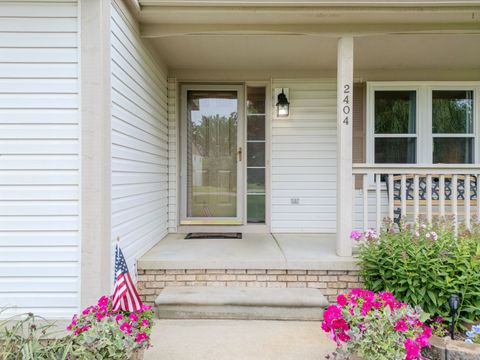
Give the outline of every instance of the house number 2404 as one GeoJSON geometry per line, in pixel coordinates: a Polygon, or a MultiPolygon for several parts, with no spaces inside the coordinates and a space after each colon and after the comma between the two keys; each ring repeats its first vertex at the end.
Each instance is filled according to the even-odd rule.
{"type": "Polygon", "coordinates": [[[343,105],[342,112],[345,117],[344,118],[342,122],[346,125],[348,125],[350,121],[349,122],[350,117],[351,109],[350,101],[351,103],[350,97],[351,91],[351,87],[348,83],[343,86],[343,93],[344,97],[342,101],[343,105]]]}

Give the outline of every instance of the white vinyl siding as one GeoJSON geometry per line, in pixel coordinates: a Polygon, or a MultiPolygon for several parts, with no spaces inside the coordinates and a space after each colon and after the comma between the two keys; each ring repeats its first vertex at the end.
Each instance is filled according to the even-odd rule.
{"type": "Polygon", "coordinates": [[[167,108],[167,76],[165,70],[140,37],[137,24],[120,1],[112,1],[111,37],[112,101],[112,235],[115,240],[118,236],[130,270],[134,275],[136,259],[143,254],[167,234],[168,224],[168,131],[167,108]]]}
{"type": "Polygon", "coordinates": [[[2,315],[31,311],[39,315],[55,318],[70,317],[79,308],[80,238],[79,228],[80,204],[79,108],[78,23],[78,7],[76,1],[0,1],[0,306],[15,306],[2,315]]]}
{"type": "Polygon", "coordinates": [[[271,227],[273,232],[311,232],[334,233],[336,229],[336,82],[328,80],[273,80],[272,89],[279,88],[289,88],[290,116],[286,119],[272,119],[272,151],[271,174],[272,189],[271,200],[271,227]],[[299,198],[299,204],[291,204],[291,198],[299,198]]]}

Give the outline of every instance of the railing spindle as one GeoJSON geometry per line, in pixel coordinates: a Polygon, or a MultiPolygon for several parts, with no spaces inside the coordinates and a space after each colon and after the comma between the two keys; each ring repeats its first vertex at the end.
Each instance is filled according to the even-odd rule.
{"type": "Polygon", "coordinates": [[[388,193],[389,199],[388,198],[389,209],[389,217],[392,222],[394,218],[394,182],[393,175],[391,174],[389,175],[388,176],[388,187],[389,191],[388,193]]]}
{"type": "Polygon", "coordinates": [[[439,207],[440,215],[441,217],[445,217],[445,175],[440,175],[439,182],[439,207]]]}
{"type": "Polygon", "coordinates": [[[413,193],[414,201],[414,222],[417,222],[419,217],[419,175],[414,175],[414,195],[413,193]]]}
{"type": "Polygon", "coordinates": [[[426,183],[427,211],[427,220],[430,225],[432,222],[432,175],[428,174],[426,178],[426,183]]]}
{"type": "Polygon", "coordinates": [[[471,192],[470,185],[470,175],[466,174],[465,176],[464,185],[464,194],[465,220],[464,218],[466,228],[470,230],[470,218],[471,214],[470,203],[471,192]]]}
{"type": "Polygon", "coordinates": [[[476,203],[477,207],[476,211],[477,221],[479,221],[480,219],[480,209],[479,188],[480,184],[479,179],[480,181],[480,175],[478,172],[476,175],[476,184],[475,188],[476,192],[476,203]]]}
{"type": "Polygon", "coordinates": [[[401,220],[402,218],[406,219],[407,215],[407,199],[406,178],[406,174],[402,174],[401,177],[401,220]]]}
{"type": "Polygon", "coordinates": [[[368,209],[368,174],[363,174],[363,223],[364,231],[368,230],[368,222],[369,218],[368,209]]]}
{"type": "Polygon", "coordinates": [[[376,190],[376,223],[377,233],[380,233],[381,227],[381,174],[375,174],[376,190]]]}
{"type": "Polygon", "coordinates": [[[454,217],[454,226],[455,234],[459,233],[458,232],[458,209],[457,205],[458,193],[458,178],[457,174],[452,176],[451,187],[452,187],[451,192],[452,202],[451,200],[452,206],[452,213],[454,217]]]}

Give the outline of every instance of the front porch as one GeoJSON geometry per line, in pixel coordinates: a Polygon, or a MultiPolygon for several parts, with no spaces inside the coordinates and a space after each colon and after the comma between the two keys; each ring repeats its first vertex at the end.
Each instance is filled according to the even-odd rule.
{"type": "MultiPolygon", "coordinates": [[[[425,12],[423,21],[404,11],[390,10],[388,15],[376,13],[377,23],[372,23],[369,12],[317,9],[319,17],[310,17],[311,9],[299,8],[294,11],[278,8],[282,16],[265,7],[262,14],[274,17],[269,24],[257,17],[259,8],[222,8],[216,16],[198,8],[172,8],[155,2],[142,8],[139,15],[139,34],[167,68],[166,95],[159,107],[167,113],[167,128],[157,137],[167,139],[167,146],[161,142],[162,155],[151,168],[138,170],[143,184],[153,181],[159,186],[145,189],[146,207],[142,209],[149,224],[162,219],[167,236],[137,260],[139,290],[144,301],[151,304],[164,287],[183,286],[317,288],[331,301],[340,292],[361,285],[349,235],[352,230],[380,229],[384,217],[400,216],[414,222],[422,214],[430,221],[436,215],[456,215],[458,226],[469,226],[474,215],[479,213],[476,191],[480,154],[478,121],[480,98],[478,48],[471,46],[478,36],[473,28],[479,21],[465,18],[462,26],[443,18],[442,12],[425,12]],[[184,240],[185,233],[194,232],[243,232],[242,240],[184,240]],[[276,108],[279,91],[288,93],[289,113],[282,117],[276,108]],[[170,12],[183,20],[180,24],[165,15],[170,12]],[[151,174],[158,172],[163,176],[161,185],[151,174]],[[153,214],[159,201],[166,209],[153,214]],[[149,197],[152,192],[158,193],[157,203],[149,197]]],[[[112,213],[119,226],[112,233],[122,238],[125,197],[121,190],[118,194],[119,210],[112,213]]],[[[123,168],[118,171],[122,186],[135,179],[124,181],[123,168]]],[[[162,238],[151,232],[150,245],[162,238]]]]}
{"type": "Polygon", "coordinates": [[[361,285],[355,259],[351,257],[341,257],[336,254],[335,243],[335,234],[260,234],[244,233],[242,239],[184,239],[186,234],[170,234],[138,260],[138,268],[139,292],[145,302],[152,303],[163,288],[170,286],[255,287],[290,288],[318,288],[331,302],[341,292],[361,285]]]}

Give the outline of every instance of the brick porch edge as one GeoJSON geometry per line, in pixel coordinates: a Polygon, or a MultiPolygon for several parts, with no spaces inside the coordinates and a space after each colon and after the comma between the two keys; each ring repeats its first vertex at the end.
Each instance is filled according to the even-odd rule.
{"type": "Polygon", "coordinates": [[[201,286],[232,287],[266,287],[315,288],[320,289],[330,302],[334,302],[338,294],[343,293],[353,288],[362,287],[359,271],[353,270],[247,270],[240,269],[236,270],[229,269],[225,270],[207,269],[147,270],[139,269],[137,287],[142,300],[146,304],[152,305],[163,288],[169,286],[201,286]]]}

